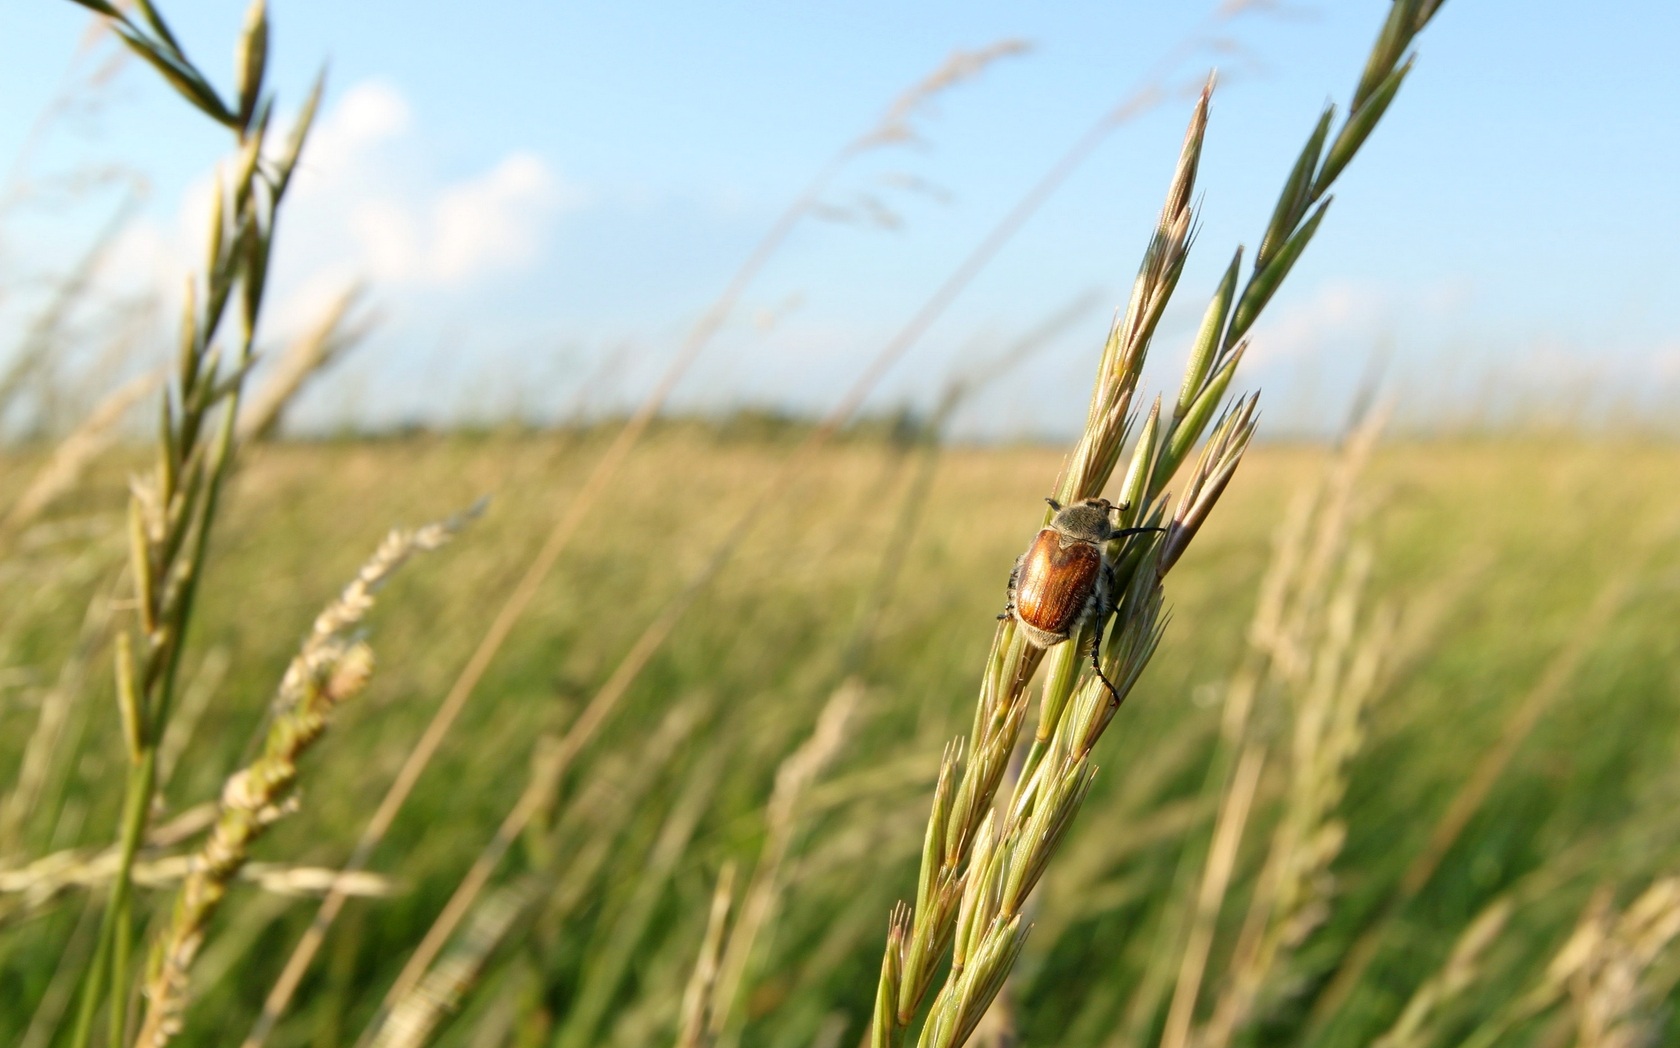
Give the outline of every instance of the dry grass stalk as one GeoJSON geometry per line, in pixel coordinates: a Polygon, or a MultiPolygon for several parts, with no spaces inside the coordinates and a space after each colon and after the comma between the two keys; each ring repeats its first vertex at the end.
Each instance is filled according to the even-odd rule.
{"type": "MultiPolygon", "coordinates": [[[[701,722],[704,703],[694,699],[674,706],[630,761],[608,756],[595,767],[576,798],[557,819],[552,810],[558,790],[583,735],[577,731],[584,718],[563,738],[538,746],[527,787],[517,808],[528,812],[520,833],[547,822],[558,824],[546,832],[526,833],[535,866],[548,867],[564,862],[564,871],[547,894],[545,919],[555,920],[582,904],[612,852],[616,834],[653,786],[657,772],[667,767],[701,722]]],[[[357,1043],[364,1046],[383,1034],[384,1023],[422,986],[456,925],[440,915],[387,993],[379,1011],[357,1043]]],[[[495,865],[481,855],[473,870],[483,870],[482,881],[470,870],[443,913],[470,914],[495,865]]],[[[504,852],[521,833],[497,839],[504,852]]]]}
{"type": "Polygon", "coordinates": [[[1252,1017],[1266,984],[1278,982],[1282,964],[1327,917],[1335,886],[1331,868],[1345,838],[1345,826],[1335,814],[1346,789],[1348,768],[1364,741],[1363,713],[1378,689],[1393,634],[1393,616],[1382,611],[1361,614],[1362,593],[1372,560],[1368,548],[1354,547],[1341,569],[1343,578],[1326,611],[1322,632],[1312,651],[1313,671],[1294,708],[1289,783],[1284,808],[1234,951],[1226,987],[1197,1043],[1207,1048],[1223,1048],[1252,1017]]]}
{"type": "Polygon", "coordinates": [[[1190,933],[1182,953],[1176,990],[1169,1008],[1160,1041],[1161,1048],[1181,1048],[1189,1042],[1197,995],[1207,966],[1220,909],[1229,886],[1266,755],[1266,746],[1251,741],[1241,753],[1217,820],[1192,919],[1190,933]]]}
{"type": "MultiPolygon", "coordinates": [[[[675,613],[682,605],[673,605],[655,623],[661,630],[645,634],[581,713],[548,760],[543,762],[465,875],[386,995],[384,1007],[389,1008],[413,989],[437,957],[467,914],[516,840],[559,789],[575,758],[600,730],[628,690],[630,684],[675,623],[675,613]]],[[[315,947],[326,929],[319,917],[308,933],[315,947]]],[[[260,1042],[255,1032],[246,1042],[246,1048],[260,1042]]],[[[322,910],[334,899],[330,894],[322,910]]],[[[346,863],[354,869],[361,864],[346,863]]],[[[301,966],[295,975],[301,977],[301,966]]]]}
{"type": "Polygon", "coordinates": [[[117,425],[140,400],[151,392],[160,379],[156,374],[140,376],[118,387],[99,402],[80,425],[60,442],[0,523],[0,535],[14,535],[36,519],[49,506],[77,484],[91,461],[111,443],[117,425]]]}
{"type": "Polygon", "coordinates": [[[742,900],[740,913],[732,928],[722,958],[710,1011],[709,1032],[714,1041],[731,1045],[739,1039],[739,1025],[734,1021],[758,940],[772,922],[784,886],[782,872],[799,826],[800,804],[807,790],[822,774],[845,743],[850,722],[863,695],[863,685],[855,679],[841,683],[824,706],[809,737],[779,765],[765,815],[765,840],[742,900]]]}
{"type": "Polygon", "coordinates": [[[676,1048],[707,1048],[715,1041],[710,1033],[714,989],[721,961],[733,898],[733,886],[736,868],[733,861],[726,861],[720,870],[699,955],[683,995],[677,1036],[675,1042],[676,1048]]]}
{"type": "Polygon", "coordinates": [[[608,1041],[608,1031],[602,1028],[611,1014],[612,1002],[635,959],[654,912],[711,799],[729,755],[726,747],[716,747],[699,758],[695,769],[682,782],[642,868],[621,909],[599,940],[599,949],[592,952],[576,996],[553,1042],[555,1048],[585,1048],[608,1041]]]}
{"type": "Polygon", "coordinates": [[[378,589],[413,555],[437,548],[452,536],[460,522],[451,521],[390,533],[340,596],[322,611],[282,679],[275,700],[275,714],[261,756],[228,779],[223,788],[218,816],[208,839],[194,857],[169,922],[154,950],[146,987],[146,1012],[136,1044],[160,1048],[178,1031],[186,1003],[187,975],[213,917],[233,877],[246,862],[251,845],[284,810],[298,775],[297,759],[320,737],[336,707],[360,693],[372,672],[372,650],[350,635],[372,608],[378,589]]]}
{"type": "Polygon", "coordinates": [[[1426,1048],[1438,1042],[1440,1033],[1434,1024],[1441,1012],[1464,994],[1480,976],[1482,959],[1508,923],[1513,907],[1510,898],[1502,898],[1486,908],[1462,932],[1442,967],[1416,990],[1391,1028],[1373,1043],[1372,1048],[1426,1048]]]}
{"type": "Polygon", "coordinates": [[[294,340],[277,363],[275,371],[251,399],[238,421],[237,436],[242,444],[268,439],[281,423],[285,410],[309,380],[339,360],[366,338],[378,319],[365,317],[352,322],[349,316],[363,298],[364,288],[358,285],[346,289],[330,303],[315,325],[294,340]]]}
{"type": "Polygon", "coordinates": [[[414,991],[401,1001],[381,1028],[373,1043],[376,1048],[417,1048],[427,1042],[442,1019],[455,1010],[466,993],[475,984],[492,954],[521,916],[528,912],[535,892],[530,884],[522,883],[497,890],[477,907],[460,940],[414,991]]]}

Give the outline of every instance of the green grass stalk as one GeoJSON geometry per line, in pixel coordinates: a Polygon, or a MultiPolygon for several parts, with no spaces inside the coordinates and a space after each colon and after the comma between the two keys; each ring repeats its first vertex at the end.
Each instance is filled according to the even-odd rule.
{"type": "Polygon", "coordinates": [[[103,0],[76,0],[106,17],[106,26],[158,72],[190,103],[236,133],[238,150],[228,183],[215,186],[203,287],[189,282],[176,375],[163,403],[157,467],[149,481],[135,484],[131,507],[131,571],[139,614],[138,637],[118,645],[118,696],[131,759],[119,830],[119,859],[71,1045],[85,1048],[108,978],[110,986],[110,1041],[118,1045],[125,1041],[131,928],[131,870],[149,819],[156,783],[157,747],[169,722],[179,661],[222,488],[233,457],[234,422],[252,354],[277,212],[311,122],[320,85],[279,156],[265,160],[263,153],[273,101],[263,93],[267,43],[267,11],[261,0],[251,6],[239,45],[237,100],[226,104],[184,54],[157,9],[143,0],[137,6],[144,25],[103,0]],[[240,321],[229,360],[216,341],[236,289],[240,321]]]}

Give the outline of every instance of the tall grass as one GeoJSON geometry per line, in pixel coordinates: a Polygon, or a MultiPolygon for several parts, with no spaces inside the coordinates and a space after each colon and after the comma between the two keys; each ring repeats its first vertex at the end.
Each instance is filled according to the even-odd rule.
{"type": "MultiPolygon", "coordinates": [[[[1435,1044],[1450,1043],[1534,985],[1602,881],[1640,892],[1646,878],[1674,869],[1671,661],[1663,627],[1676,602],[1661,580],[1675,550],[1670,539],[1623,607],[1580,642],[1586,653],[1427,885],[1391,915],[1370,965],[1322,1034],[1306,1039],[1307,1009],[1488,748],[1626,554],[1592,538],[1615,519],[1638,531],[1657,529],[1669,505],[1648,494],[1676,463],[1667,448],[1434,444],[1378,447],[1349,493],[1348,541],[1375,551],[1366,605],[1400,608],[1397,639],[1339,810],[1347,829],[1327,917],[1254,1017],[1268,1035],[1303,1044],[1365,1043],[1385,1033],[1416,990],[1438,973],[1464,924],[1503,895],[1518,903],[1477,964],[1478,981],[1434,1011],[1435,1044]],[[1560,493],[1590,508],[1566,522],[1544,516],[1560,493]]],[[[556,1025],[613,937],[669,807],[703,752],[726,748],[730,762],[612,993],[600,1043],[644,1043],[674,1037],[722,863],[735,861],[739,896],[760,852],[777,769],[811,732],[852,629],[851,618],[915,477],[889,445],[860,439],[811,459],[808,479],[825,501],[782,507],[779,527],[743,545],[745,575],[707,596],[510,848],[504,869],[429,972],[474,974],[433,1016],[431,1044],[556,1025]],[[770,551],[791,541],[807,572],[774,571],[770,551]],[[519,917],[492,943],[495,911],[524,898],[519,917]]],[[[217,650],[229,666],[167,791],[168,805],[139,866],[195,852],[213,808],[173,827],[239,768],[317,598],[356,570],[357,549],[383,523],[493,487],[504,495],[449,556],[395,581],[374,638],[381,669],[304,767],[303,813],[272,826],[252,857],[334,870],[430,711],[412,700],[445,685],[474,638],[450,627],[521,565],[507,537],[532,534],[581,479],[571,437],[275,446],[245,465],[228,506],[228,535],[184,680],[214,673],[217,650]],[[243,594],[267,592],[276,629],[252,629],[243,594]]],[[[841,751],[805,789],[784,861],[776,920],[742,983],[741,1044],[805,1044],[829,1028],[856,1042],[880,952],[878,918],[914,867],[941,737],[964,729],[966,680],[987,649],[972,627],[999,606],[997,569],[1016,553],[1027,507],[1062,457],[1054,451],[951,449],[928,490],[928,519],[971,521],[960,544],[935,526],[918,530],[860,672],[868,690],[841,751]]],[[[1208,836],[1216,813],[1202,792],[1273,542],[1294,490],[1315,486],[1323,455],[1313,448],[1257,447],[1174,575],[1176,619],[1107,746],[1106,769],[1037,893],[1044,897],[1009,991],[1015,1031],[1029,1043],[1106,1044],[1154,966],[1176,979],[1181,949],[1155,931],[1188,900],[1173,887],[1179,854],[1208,836]]],[[[527,636],[492,680],[485,714],[466,722],[375,865],[396,895],[354,898],[281,1037],[355,1040],[482,842],[525,786],[527,757],[540,775],[573,716],[675,581],[635,570],[634,551],[656,536],[658,498],[679,483],[721,507],[742,482],[786,454],[780,445],[670,430],[653,438],[660,473],[624,507],[638,524],[567,564],[588,581],[623,585],[629,606],[589,618],[558,597],[537,603],[527,636]]],[[[220,1043],[219,1031],[242,1032],[314,904],[242,879],[210,925],[180,1043],[220,1043]]],[[[1268,684],[1257,695],[1251,729],[1271,744],[1210,950],[1202,997],[1216,1003],[1287,783],[1290,693],[1268,684]]],[[[20,1040],[89,896],[74,882],[18,912],[23,894],[5,894],[3,1030],[20,1040]]],[[[91,757],[119,750],[106,675],[89,680],[90,721],[64,793],[48,787],[29,825],[60,823],[57,849],[38,836],[31,859],[80,843],[103,852],[97,812],[115,813],[91,757]]],[[[704,510],[669,557],[692,564],[727,518],[704,510]]],[[[136,900],[164,918],[171,895],[140,886],[136,900]]],[[[30,725],[32,705],[10,705],[6,723],[30,725]]],[[[5,767],[15,768],[22,739],[10,734],[5,767]]],[[[114,509],[111,496],[63,514],[114,509]]],[[[1563,996],[1531,1028],[1569,1011],[1563,996]]],[[[1144,1031],[1163,1022],[1162,997],[1144,1031]]]]}

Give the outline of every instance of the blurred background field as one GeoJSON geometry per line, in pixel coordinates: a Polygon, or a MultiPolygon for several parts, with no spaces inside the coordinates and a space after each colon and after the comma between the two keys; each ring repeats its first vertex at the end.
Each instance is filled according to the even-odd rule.
{"type": "MultiPolygon", "coordinates": [[[[911,537],[896,529],[926,452],[865,432],[812,460],[767,509],[718,583],[699,598],[496,879],[539,886],[527,918],[497,941],[485,983],[439,1043],[543,1043],[591,998],[598,1011],[575,1043],[643,1043],[673,1023],[720,861],[756,855],[777,767],[811,732],[863,624],[873,640],[850,668],[865,689],[839,752],[802,796],[777,907],[743,980],[743,1044],[852,1043],[866,1014],[886,910],[908,888],[938,748],[964,725],[1006,569],[1061,454],[1044,448],[949,448],[940,455],[911,537]],[[701,796],[672,855],[657,840],[678,808],[701,796]],[[883,556],[908,542],[885,587],[877,581],[883,556]]],[[[1359,482],[1350,534],[1374,551],[1371,600],[1399,610],[1404,641],[1369,708],[1369,739],[1353,764],[1329,923],[1310,940],[1264,1034],[1283,1043],[1368,1043],[1441,963],[1465,922],[1502,897],[1520,901],[1485,962],[1484,983],[1441,1021],[1459,1036],[1529,988],[1600,884],[1626,895],[1679,863],[1675,619],[1680,599],[1673,447],[1645,442],[1515,438],[1394,442],[1380,449],[1359,482]],[[1392,913],[1368,973],[1319,1042],[1299,1041],[1303,1011],[1421,851],[1437,819],[1567,649],[1582,656],[1418,897],[1392,913]],[[1610,584],[1622,586],[1609,612],[1592,610],[1610,584]]],[[[193,754],[163,789],[172,814],[211,798],[248,749],[296,637],[389,524],[431,519],[495,491],[483,520],[393,584],[371,627],[380,665],[366,699],[350,706],[308,764],[301,813],[277,826],[260,857],[329,868],[342,858],[485,622],[602,441],[577,432],[286,444],[258,449],[240,473],[186,678],[209,695],[196,705],[193,754]]],[[[789,440],[692,424],[661,427],[628,465],[588,533],[519,628],[373,863],[394,894],[351,902],[279,1043],[338,1044],[355,1033],[543,753],[732,520],[738,495],[788,452],[789,440]]],[[[1174,865],[1212,818],[1200,791],[1259,585],[1291,494],[1313,485],[1332,455],[1323,445],[1266,445],[1254,455],[1172,592],[1173,628],[1124,716],[1064,868],[1053,869],[1011,1005],[1027,1043],[1113,1044],[1150,960],[1162,913],[1183,904],[1174,865]]],[[[15,773],[48,703],[67,703],[45,795],[8,842],[35,856],[103,841],[117,798],[103,786],[121,762],[100,653],[85,653],[89,683],[69,695],[50,669],[69,661],[87,605],[110,585],[122,491],[114,468],[23,540],[9,559],[4,762],[15,773]]],[[[241,1032],[314,905],[242,884],[201,967],[202,992],[186,1043],[222,1043],[241,1032]]],[[[18,1041],[63,962],[88,946],[88,893],[77,885],[50,899],[6,893],[1,1023],[18,1041]]],[[[1265,732],[1286,732],[1285,701],[1274,693],[1259,708],[1265,732]]],[[[1275,805],[1289,766],[1280,759],[1259,795],[1275,805]]],[[[1238,871],[1252,878],[1266,835],[1255,831],[1238,871]]],[[[1662,996],[1680,971],[1671,955],[1656,977],[1662,996]]],[[[27,459],[10,457],[6,491],[14,491],[27,459]]]]}

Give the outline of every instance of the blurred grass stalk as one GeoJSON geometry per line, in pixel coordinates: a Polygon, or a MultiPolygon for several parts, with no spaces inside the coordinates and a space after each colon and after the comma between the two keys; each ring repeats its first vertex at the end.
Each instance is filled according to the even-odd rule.
{"type": "Polygon", "coordinates": [[[1673,991],[1680,965],[1660,966],[1668,947],[1680,937],[1680,877],[1659,877],[1618,913],[1612,889],[1606,884],[1593,894],[1574,929],[1528,992],[1508,1003],[1464,1040],[1462,1048],[1487,1048],[1507,1040],[1516,1029],[1539,1018],[1566,1002],[1571,1007],[1559,1015],[1537,1043],[1560,1044],[1572,1041],[1581,1048],[1625,1048],[1656,1043],[1662,1029],[1661,1016],[1651,1007],[1673,991]]]}
{"type": "Polygon", "coordinates": [[[1292,510],[1262,589],[1246,658],[1227,691],[1221,735],[1226,745],[1225,758],[1214,762],[1210,785],[1224,779],[1224,798],[1212,848],[1205,861],[1161,1040],[1162,1048],[1225,1048],[1251,1020],[1260,996],[1287,959],[1327,917],[1334,883],[1329,870],[1346,834],[1335,814],[1346,787],[1348,768],[1363,742],[1363,715],[1391,667],[1396,618],[1391,608],[1367,608],[1364,592],[1374,559],[1367,545],[1351,543],[1356,485],[1389,412],[1379,405],[1357,422],[1320,489],[1292,510]],[[1256,786],[1244,769],[1265,762],[1270,746],[1250,725],[1259,696],[1286,695],[1291,727],[1284,804],[1225,973],[1225,985],[1207,1022],[1192,1035],[1192,1024],[1218,920],[1245,829],[1245,819],[1224,814],[1247,806],[1256,786]]]}
{"type": "MultiPolygon", "coordinates": [[[[1127,539],[1115,550],[1119,594],[1113,631],[1103,648],[1106,622],[1087,627],[1046,655],[1026,644],[1010,619],[998,626],[968,741],[953,740],[940,767],[914,905],[900,904],[890,922],[871,1031],[874,1048],[903,1045],[949,949],[950,969],[924,1021],[918,1044],[939,1048],[965,1043],[1002,986],[1024,942],[1023,907],[1086,795],[1095,772],[1090,753],[1119,706],[1093,676],[1080,685],[1088,645],[1098,645],[1106,674],[1125,697],[1153,653],[1161,631],[1162,580],[1187,547],[1238,466],[1255,429],[1255,400],[1244,396],[1213,420],[1246,347],[1245,336],[1314,234],[1329,203],[1327,191],[1372,131],[1411,67],[1408,46],[1440,5],[1422,0],[1400,0],[1392,5],[1353,96],[1350,114],[1332,141],[1333,106],[1325,109],[1285,184],[1240,296],[1236,292],[1241,255],[1234,256],[1192,347],[1186,379],[1168,417],[1158,398],[1142,423],[1118,498],[1123,526],[1155,525],[1167,518],[1163,488],[1206,434],[1207,440],[1161,539],[1127,539]],[[1001,809],[993,802],[1026,717],[1028,684],[1042,657],[1047,663],[1038,728],[1015,792],[1001,809]]],[[[1192,237],[1191,201],[1212,83],[1196,106],[1155,235],[1149,244],[1125,314],[1115,324],[1103,353],[1085,430],[1055,491],[1056,501],[1066,504],[1101,495],[1115,471],[1133,423],[1132,400],[1151,338],[1177,284],[1192,237]]]]}
{"type": "Polygon", "coordinates": [[[289,138],[273,156],[264,156],[273,104],[264,87],[269,25],[262,0],[251,5],[236,53],[236,93],[226,102],[186,55],[150,0],[136,0],[134,18],[105,0],[74,0],[106,18],[106,26],[196,108],[236,135],[237,154],[214,186],[204,273],[187,284],[175,376],[163,399],[157,463],[150,478],[134,481],[130,509],[130,563],[138,628],[117,634],[117,691],[130,765],[119,831],[119,858],[71,1044],[85,1048],[109,980],[110,1042],[124,1044],[130,1000],[128,982],[133,930],[130,908],[132,868],[153,808],[159,744],[170,721],[181,653],[223,484],[232,460],[239,403],[250,364],[279,208],[308,132],[319,97],[319,80],[289,138]],[[220,342],[222,323],[237,290],[238,325],[230,352],[220,342]]]}
{"type": "Polygon", "coordinates": [[[179,1031],[186,1004],[188,973],[229,884],[247,861],[250,845],[284,812],[298,773],[297,759],[319,738],[335,708],[362,692],[373,669],[371,648],[351,635],[374,605],[375,593],[413,555],[435,549],[452,537],[459,520],[390,533],[340,596],[317,617],[310,633],[281,680],[275,702],[275,716],[259,758],[227,780],[209,836],[193,858],[170,919],[154,949],[147,978],[145,1016],[136,1043],[144,1048],[161,1048],[179,1031]]]}
{"type": "Polygon", "coordinates": [[[354,315],[365,294],[365,287],[356,283],[331,300],[313,325],[292,341],[280,358],[272,374],[239,416],[236,439],[243,445],[270,438],[280,426],[287,408],[311,379],[341,359],[365,339],[378,322],[378,315],[354,315]]]}
{"type": "Polygon", "coordinates": [[[1338,1009],[1343,1006],[1371,964],[1398,915],[1424,891],[1538,725],[1566,693],[1591,651],[1600,644],[1610,623],[1626,606],[1639,579],[1650,571],[1655,552],[1680,528],[1680,520],[1671,516],[1633,537],[1625,563],[1606,577],[1561,646],[1510,713],[1496,741],[1482,755],[1434,823],[1422,849],[1407,864],[1392,892],[1384,898],[1347,951],[1342,963],[1314,1005],[1311,1016],[1312,1029],[1321,1031],[1338,1009]]]}

